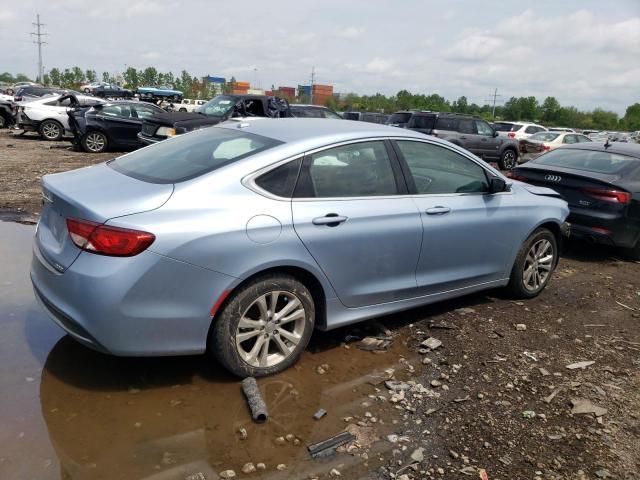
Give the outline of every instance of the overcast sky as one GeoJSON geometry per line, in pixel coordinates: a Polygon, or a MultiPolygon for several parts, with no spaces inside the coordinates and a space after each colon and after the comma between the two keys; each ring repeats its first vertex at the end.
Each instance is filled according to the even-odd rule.
{"type": "Polygon", "coordinates": [[[321,1],[247,0],[243,2],[208,0],[0,0],[0,71],[22,72],[34,77],[37,73],[37,49],[28,36],[38,12],[49,36],[43,50],[45,70],[75,66],[116,73],[131,65],[141,69],[147,66],[176,73],[184,69],[197,76],[208,74],[259,83],[261,87],[307,85],[314,65],[318,83],[333,84],[337,92],[377,93],[393,94],[402,89],[423,93],[438,93],[451,100],[465,94],[470,102],[485,103],[496,87],[503,101],[512,96],[535,95],[540,101],[552,94],[563,104],[589,109],[599,106],[623,114],[627,105],[640,101],[640,0],[537,0],[533,2],[481,0],[325,0],[321,1]]]}

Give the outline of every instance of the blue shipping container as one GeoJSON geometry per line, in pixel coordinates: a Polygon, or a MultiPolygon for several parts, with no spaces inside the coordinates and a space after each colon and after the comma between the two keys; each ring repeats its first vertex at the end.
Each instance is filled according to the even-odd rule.
{"type": "Polygon", "coordinates": [[[226,79],[222,77],[218,77],[208,76],[207,79],[208,82],[211,83],[223,84],[226,83],[226,79]]]}

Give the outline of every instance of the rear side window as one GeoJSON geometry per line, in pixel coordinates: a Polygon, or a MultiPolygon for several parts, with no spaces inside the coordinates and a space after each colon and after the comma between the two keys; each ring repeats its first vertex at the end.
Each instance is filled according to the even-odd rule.
{"type": "Polygon", "coordinates": [[[256,184],[260,187],[268,192],[281,197],[292,198],[302,159],[296,159],[278,167],[262,175],[256,179],[256,184]]]}
{"type": "Polygon", "coordinates": [[[441,117],[437,119],[435,128],[438,130],[442,130],[457,131],[458,123],[458,119],[453,118],[449,117],[449,118],[445,117],[443,118],[441,117]]]}
{"type": "Polygon", "coordinates": [[[435,124],[435,116],[431,115],[414,115],[411,126],[414,128],[427,129],[433,129],[435,124]]]}
{"type": "Polygon", "coordinates": [[[516,125],[512,123],[499,122],[497,122],[493,124],[493,128],[497,131],[501,132],[505,132],[514,131],[513,129],[516,125]]]}
{"type": "Polygon", "coordinates": [[[274,147],[282,143],[277,140],[245,132],[215,127],[211,127],[187,134],[168,139],[157,144],[117,158],[108,163],[110,167],[128,176],[152,183],[175,183],[185,181],[202,175],[242,159],[274,147]]]}
{"type": "Polygon", "coordinates": [[[550,132],[540,132],[536,134],[535,134],[530,137],[530,141],[531,140],[546,142],[551,142],[558,138],[559,134],[560,133],[550,132]]]}
{"type": "Polygon", "coordinates": [[[400,124],[407,123],[410,119],[412,114],[410,113],[405,112],[403,113],[396,113],[392,114],[388,121],[388,123],[393,124],[400,124]]]}
{"type": "Polygon", "coordinates": [[[305,164],[298,183],[299,187],[296,191],[296,196],[325,198],[338,197],[362,197],[396,195],[398,191],[394,172],[385,146],[382,141],[356,143],[328,149],[311,155],[305,159],[305,164]]]}
{"type": "Polygon", "coordinates": [[[473,120],[465,119],[461,120],[460,119],[458,130],[460,133],[473,134],[476,132],[474,127],[474,123],[473,120]]]}
{"type": "Polygon", "coordinates": [[[628,168],[633,169],[640,166],[640,159],[623,155],[601,151],[595,151],[582,149],[564,148],[559,148],[539,157],[533,161],[537,164],[554,166],[605,174],[617,174],[628,168]]]}

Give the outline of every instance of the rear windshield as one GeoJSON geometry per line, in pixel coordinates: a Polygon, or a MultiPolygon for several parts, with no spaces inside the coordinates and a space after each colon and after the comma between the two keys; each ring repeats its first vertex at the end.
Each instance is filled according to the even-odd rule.
{"type": "Polygon", "coordinates": [[[187,134],[168,139],[150,147],[138,150],[108,162],[110,167],[128,176],[147,182],[164,184],[181,182],[194,178],[283,143],[273,139],[245,132],[215,127],[211,127],[187,134]]]}
{"type": "Polygon", "coordinates": [[[411,113],[396,113],[392,114],[387,123],[392,124],[400,124],[407,123],[411,117],[411,113]]]}
{"type": "Polygon", "coordinates": [[[504,122],[500,122],[498,123],[494,123],[493,126],[495,131],[508,132],[515,132],[519,130],[522,126],[521,124],[512,123],[504,122]]]}
{"type": "Polygon", "coordinates": [[[575,149],[559,148],[539,157],[532,161],[537,164],[562,167],[567,168],[605,174],[617,174],[627,167],[635,163],[636,165],[640,164],[640,160],[632,157],[603,151],[598,151],[575,149]]]}
{"type": "Polygon", "coordinates": [[[529,137],[529,140],[548,142],[554,141],[559,135],[559,133],[545,132],[540,132],[535,134],[534,134],[529,137]]]}

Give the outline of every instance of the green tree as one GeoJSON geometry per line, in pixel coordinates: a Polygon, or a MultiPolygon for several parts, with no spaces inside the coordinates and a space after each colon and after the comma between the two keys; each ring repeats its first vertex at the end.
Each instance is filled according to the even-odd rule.
{"type": "Polygon", "coordinates": [[[53,86],[61,86],[62,82],[62,75],[59,69],[57,68],[52,68],[49,73],[49,75],[50,81],[53,86]]]}
{"type": "Polygon", "coordinates": [[[97,81],[97,75],[95,70],[87,69],[85,72],[85,77],[87,82],[93,83],[97,81]]]}
{"type": "Polygon", "coordinates": [[[128,67],[123,74],[124,82],[126,87],[131,89],[135,89],[139,86],[139,82],[138,71],[132,67],[128,67]]]}
{"type": "Polygon", "coordinates": [[[622,120],[622,124],[626,130],[633,131],[640,130],[640,103],[635,103],[629,106],[626,110],[625,115],[622,120]]]}
{"type": "Polygon", "coordinates": [[[469,113],[469,108],[468,101],[466,97],[467,96],[462,96],[452,103],[451,107],[453,112],[460,113],[469,113]]]}
{"type": "Polygon", "coordinates": [[[158,74],[157,70],[153,67],[148,67],[139,75],[140,81],[143,86],[152,86],[157,85],[158,81],[158,74]]]}
{"type": "Polygon", "coordinates": [[[541,107],[541,121],[549,123],[554,123],[557,119],[558,113],[561,107],[560,103],[559,103],[555,97],[549,96],[545,98],[545,99],[541,107]]]}
{"type": "Polygon", "coordinates": [[[110,83],[110,76],[108,72],[103,72],[102,75],[102,82],[109,83],[110,83]]]}

